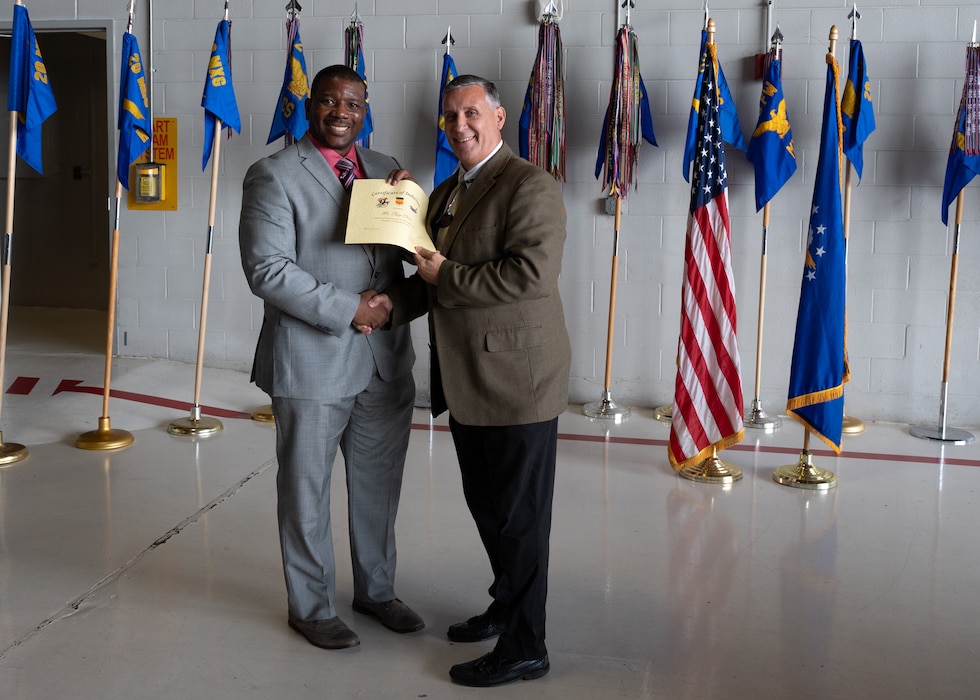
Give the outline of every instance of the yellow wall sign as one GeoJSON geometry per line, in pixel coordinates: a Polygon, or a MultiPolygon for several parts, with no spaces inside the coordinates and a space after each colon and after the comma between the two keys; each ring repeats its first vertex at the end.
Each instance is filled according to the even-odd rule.
{"type": "Polygon", "coordinates": [[[178,210],[178,118],[154,118],[153,123],[153,146],[131,166],[128,206],[130,210],[178,210]],[[152,163],[155,167],[147,167],[147,163],[152,163]]]}

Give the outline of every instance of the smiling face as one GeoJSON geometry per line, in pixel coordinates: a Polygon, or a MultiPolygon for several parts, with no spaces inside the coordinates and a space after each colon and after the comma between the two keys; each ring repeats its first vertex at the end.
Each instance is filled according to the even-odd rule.
{"type": "Polygon", "coordinates": [[[366,91],[363,81],[329,77],[324,77],[313,85],[311,97],[306,100],[306,114],[311,135],[328,147],[346,156],[361,130],[366,112],[366,91]]]}
{"type": "Polygon", "coordinates": [[[446,134],[453,150],[464,170],[469,170],[487,157],[502,139],[501,132],[506,116],[504,108],[492,106],[483,87],[479,85],[468,85],[446,92],[444,96],[443,107],[446,134]]]}

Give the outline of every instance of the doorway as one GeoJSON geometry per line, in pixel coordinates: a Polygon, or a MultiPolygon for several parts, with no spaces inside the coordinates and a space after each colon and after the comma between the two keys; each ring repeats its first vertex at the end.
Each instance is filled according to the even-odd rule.
{"type": "MultiPolygon", "coordinates": [[[[109,274],[109,115],[106,30],[82,31],[34,27],[58,108],[42,127],[43,175],[17,158],[13,235],[11,239],[10,306],[96,310],[105,311],[108,306],[109,274]]],[[[9,67],[10,35],[0,37],[0,84],[6,96],[9,67]]],[[[7,190],[8,138],[0,139],[4,196],[7,190]]],[[[9,134],[9,120],[4,120],[4,126],[9,134]]]]}

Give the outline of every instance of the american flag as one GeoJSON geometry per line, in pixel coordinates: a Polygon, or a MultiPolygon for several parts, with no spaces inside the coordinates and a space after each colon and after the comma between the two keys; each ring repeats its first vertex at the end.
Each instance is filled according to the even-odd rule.
{"type": "Polygon", "coordinates": [[[695,156],[685,254],[686,272],[682,287],[682,303],[674,402],[668,453],[671,465],[678,471],[701,462],[713,453],[740,442],[743,437],[743,404],[736,334],[736,311],[734,281],[731,266],[730,229],[727,196],[727,177],[714,64],[715,44],[708,44],[712,59],[706,63],[700,96],[695,156]]]}

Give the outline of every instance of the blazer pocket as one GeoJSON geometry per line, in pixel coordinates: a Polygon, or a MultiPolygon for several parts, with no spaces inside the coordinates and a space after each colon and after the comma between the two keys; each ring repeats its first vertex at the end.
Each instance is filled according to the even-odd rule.
{"type": "Polygon", "coordinates": [[[539,325],[489,331],[485,334],[487,352],[504,352],[544,346],[543,327],[539,325]]]}

